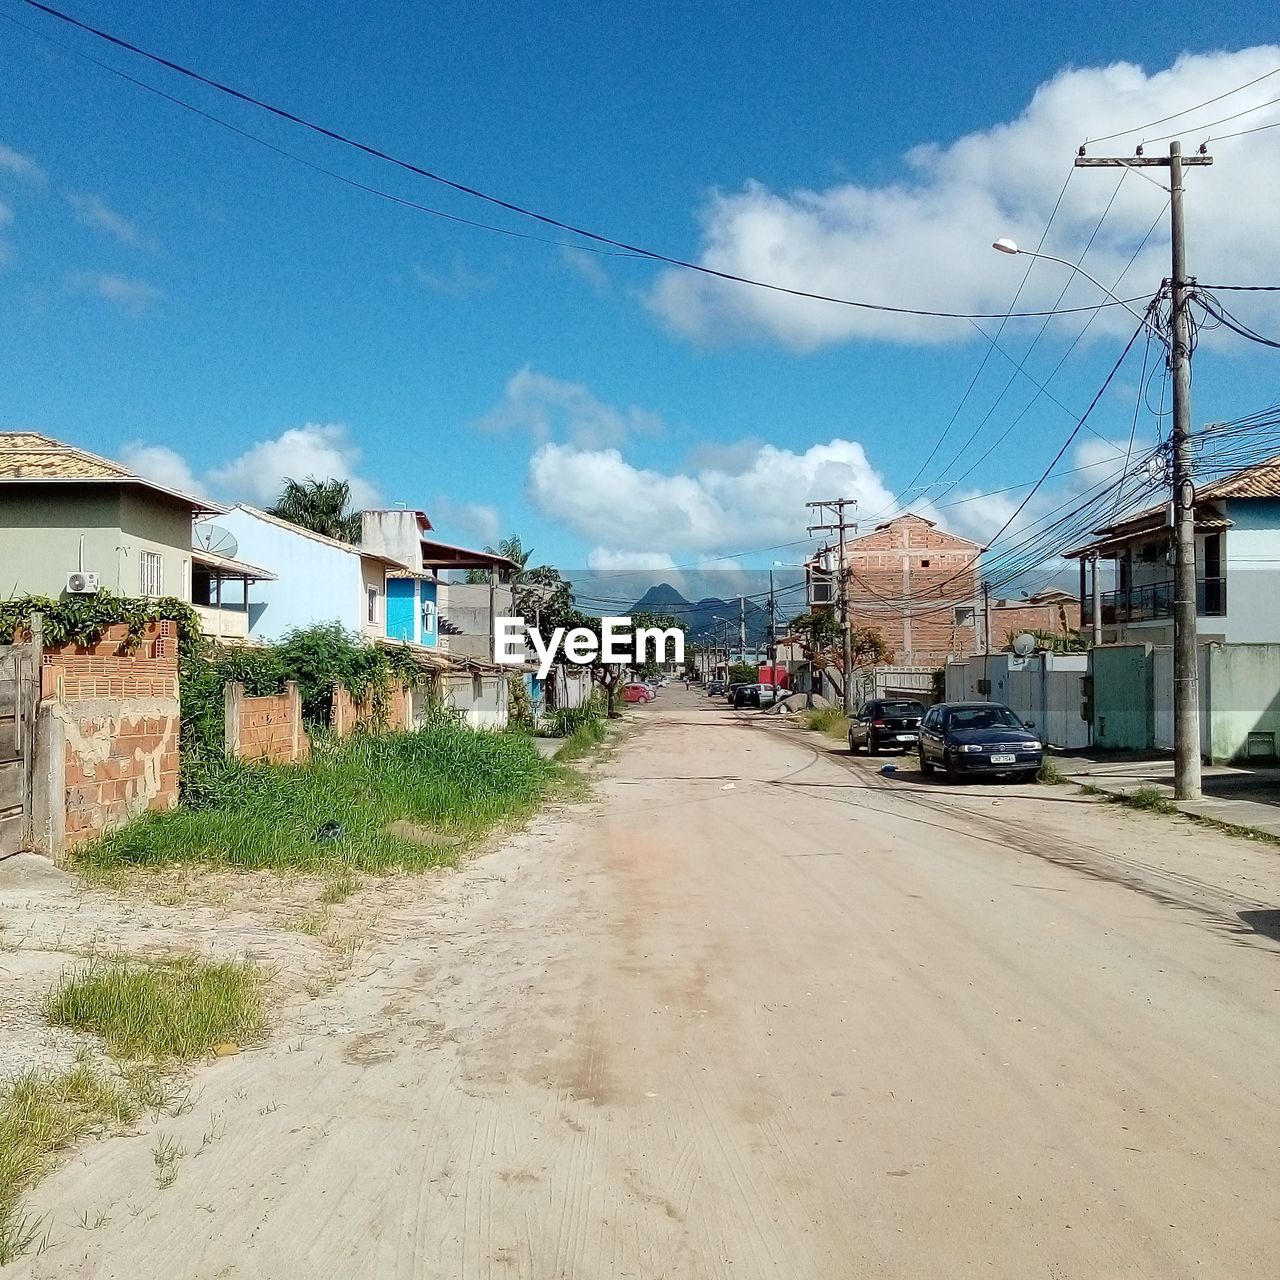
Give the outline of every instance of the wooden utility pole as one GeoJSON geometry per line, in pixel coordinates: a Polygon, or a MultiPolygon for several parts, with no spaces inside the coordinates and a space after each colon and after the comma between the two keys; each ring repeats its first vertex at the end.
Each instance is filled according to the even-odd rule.
{"type": "Polygon", "coordinates": [[[1175,515],[1174,670],[1175,795],[1179,799],[1198,799],[1201,795],[1201,768],[1198,679],[1196,546],[1194,520],[1194,486],[1192,477],[1190,372],[1191,350],[1190,300],[1191,284],[1186,273],[1183,170],[1187,165],[1212,165],[1213,157],[1203,154],[1183,157],[1180,142],[1173,141],[1167,157],[1093,157],[1078,155],[1075,167],[1163,167],[1169,170],[1172,263],[1171,286],[1171,336],[1168,352],[1173,398],[1172,451],[1172,493],[1175,515]]]}
{"type": "Polygon", "coordinates": [[[833,517],[830,521],[809,526],[808,533],[835,531],[838,538],[838,563],[837,600],[842,634],[843,708],[848,715],[855,709],[852,693],[852,648],[845,567],[845,540],[848,532],[857,532],[856,523],[850,524],[845,516],[846,508],[856,508],[856,499],[841,498],[833,500],[807,502],[806,506],[833,517]]]}

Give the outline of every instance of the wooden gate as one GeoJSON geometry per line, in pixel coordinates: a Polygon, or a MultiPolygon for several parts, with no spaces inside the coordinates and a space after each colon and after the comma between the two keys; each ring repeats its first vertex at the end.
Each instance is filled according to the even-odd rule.
{"type": "Polygon", "coordinates": [[[34,757],[34,730],[38,701],[38,643],[27,643],[0,647],[0,856],[5,856],[30,847],[31,825],[31,803],[34,757]]]}

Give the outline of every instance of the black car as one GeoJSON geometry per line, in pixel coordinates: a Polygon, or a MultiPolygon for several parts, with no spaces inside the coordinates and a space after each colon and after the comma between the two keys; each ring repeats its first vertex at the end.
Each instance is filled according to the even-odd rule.
{"type": "Polygon", "coordinates": [[[724,681],[718,678],[708,681],[706,688],[706,692],[707,696],[715,696],[723,693],[726,686],[724,681]]]}
{"type": "Polygon", "coordinates": [[[882,749],[891,748],[905,752],[916,747],[919,724],[926,711],[924,704],[916,700],[876,699],[865,703],[850,721],[848,732],[848,745],[851,753],[855,753],[865,747],[870,755],[877,755],[882,749]]]}
{"type": "Polygon", "coordinates": [[[929,774],[937,764],[942,767],[951,782],[971,774],[1010,774],[1031,782],[1038,775],[1043,759],[1043,744],[1008,706],[987,702],[955,702],[935,705],[926,712],[920,724],[918,746],[921,773],[929,774]]]}

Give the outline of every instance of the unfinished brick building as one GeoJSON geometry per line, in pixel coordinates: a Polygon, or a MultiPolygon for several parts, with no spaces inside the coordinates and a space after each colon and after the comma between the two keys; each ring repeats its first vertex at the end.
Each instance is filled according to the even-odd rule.
{"type": "Polygon", "coordinates": [[[982,644],[978,557],[983,548],[969,540],[940,530],[931,520],[909,513],[877,526],[874,530],[845,542],[844,553],[850,623],[854,626],[870,626],[880,631],[893,653],[892,661],[899,666],[940,666],[948,656],[973,654],[982,644]]]}

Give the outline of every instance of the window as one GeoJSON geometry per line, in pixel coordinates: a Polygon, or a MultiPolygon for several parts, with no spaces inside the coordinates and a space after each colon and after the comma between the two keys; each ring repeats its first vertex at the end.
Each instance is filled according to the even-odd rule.
{"type": "Polygon", "coordinates": [[[971,606],[957,606],[954,610],[954,621],[956,626],[970,626],[974,624],[975,609],[971,606]]]}
{"type": "Polygon", "coordinates": [[[922,559],[920,563],[921,568],[926,568],[930,567],[930,559],[922,559]]]}
{"type": "Polygon", "coordinates": [[[163,557],[159,553],[142,550],[140,554],[139,562],[140,574],[140,594],[144,597],[159,597],[163,595],[163,557]]]}
{"type": "Polygon", "coordinates": [[[1140,557],[1142,562],[1147,563],[1153,563],[1158,560],[1160,551],[1160,543],[1153,541],[1142,544],[1140,551],[1140,557]]]}
{"type": "Polygon", "coordinates": [[[372,586],[366,587],[367,599],[367,622],[373,624],[377,622],[377,607],[378,593],[376,587],[372,586]]]}
{"type": "Polygon", "coordinates": [[[430,633],[436,631],[436,602],[424,599],[421,606],[422,618],[422,628],[424,633],[430,633]]]}

